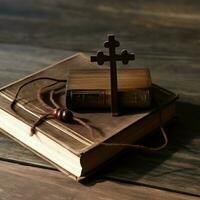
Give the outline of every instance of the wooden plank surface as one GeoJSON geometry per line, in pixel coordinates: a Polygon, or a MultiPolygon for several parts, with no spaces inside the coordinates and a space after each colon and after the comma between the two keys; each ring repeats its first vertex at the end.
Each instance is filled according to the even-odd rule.
{"type": "Polygon", "coordinates": [[[199,44],[200,26],[200,14],[199,16],[200,2],[197,0],[167,0],[167,4],[165,0],[128,0],[121,2],[121,0],[115,0],[89,1],[85,0],[79,1],[67,0],[59,0],[55,1],[43,0],[38,1],[32,0],[0,0],[0,23],[1,27],[0,36],[0,42],[5,43],[26,44],[30,45],[48,47],[62,49],[81,51],[89,51],[103,47],[102,43],[105,39],[107,33],[116,33],[124,47],[133,50],[137,53],[144,52],[147,54],[159,54],[171,56],[183,55],[186,56],[198,56],[200,48],[199,44]]]}
{"type": "MultiPolygon", "coordinates": [[[[99,174],[95,181],[100,183],[94,184],[92,180],[87,187],[82,186],[63,176],[58,172],[26,167],[4,163],[3,160],[47,168],[52,168],[50,165],[6,137],[0,134],[0,182],[0,198],[8,200],[15,198],[22,199],[22,193],[25,200],[32,195],[34,199],[41,197],[42,193],[49,191],[51,196],[42,199],[57,197],[61,199],[82,199],[86,199],[86,194],[92,191],[91,197],[112,199],[112,197],[143,199],[159,199],[163,197],[171,199],[189,199],[188,195],[180,195],[173,192],[166,192],[165,190],[174,191],[191,195],[190,198],[195,195],[200,197],[200,139],[199,135],[200,129],[199,122],[200,114],[200,60],[199,56],[200,48],[200,2],[196,0],[167,0],[150,0],[122,1],[118,0],[102,1],[83,1],[59,0],[54,1],[44,0],[37,1],[15,0],[0,0],[0,87],[40,69],[52,63],[79,51],[84,51],[90,55],[103,47],[102,43],[106,38],[106,33],[115,33],[121,44],[121,48],[125,48],[136,53],[136,61],[130,63],[134,66],[149,67],[151,70],[153,82],[180,94],[180,100],[178,104],[178,112],[179,118],[177,123],[169,129],[169,146],[165,150],[155,154],[145,154],[141,152],[128,151],[99,174]],[[119,184],[110,180],[120,180],[131,184],[119,184]],[[35,187],[32,193],[28,192],[32,185],[35,187]],[[104,193],[111,187],[111,194],[104,193]],[[148,187],[137,187],[138,183],[148,187]],[[27,171],[27,177],[21,171],[27,171]],[[39,180],[38,175],[44,177],[39,180]],[[153,187],[158,189],[148,189],[153,187]]],[[[158,137],[151,137],[152,142],[158,137]]]]}
{"type": "MultiPolygon", "coordinates": [[[[142,56],[137,59],[135,66],[145,66],[151,63],[151,72],[156,83],[163,85],[174,91],[181,92],[181,98],[178,104],[178,109],[179,121],[169,131],[170,142],[167,149],[155,154],[145,154],[138,152],[131,151],[125,154],[101,173],[100,177],[109,178],[136,183],[144,184],[187,193],[191,194],[200,195],[200,175],[199,138],[198,134],[200,130],[198,120],[200,117],[200,108],[198,105],[200,98],[198,91],[198,70],[191,70],[187,82],[186,72],[186,65],[184,70],[179,71],[179,59],[174,63],[173,68],[170,68],[172,61],[169,59],[162,60],[159,56],[155,61],[154,57],[142,56]],[[194,92],[190,94],[192,84],[194,92]],[[167,69],[171,70],[170,74],[167,69]]],[[[49,49],[24,46],[4,45],[0,45],[0,69],[4,72],[0,74],[0,78],[5,81],[1,85],[8,83],[43,67],[65,56],[73,55],[73,52],[49,49]],[[15,55],[11,61],[10,56],[15,55]],[[16,75],[12,76],[14,70],[16,75]]],[[[1,134],[0,141],[0,159],[19,163],[47,168],[53,168],[52,166],[37,157],[30,152],[1,134]]],[[[192,63],[197,61],[191,60],[192,63]]],[[[191,63],[190,67],[192,69],[191,63]]]]}
{"type": "Polygon", "coordinates": [[[120,160],[112,163],[107,169],[104,175],[105,177],[109,177],[113,179],[121,180],[134,183],[140,183],[149,185],[153,185],[160,188],[167,188],[171,190],[175,190],[198,195],[200,198],[200,139],[199,135],[200,129],[199,125],[200,113],[200,107],[192,104],[184,103],[179,102],[177,106],[178,110],[179,118],[177,122],[171,127],[167,129],[169,140],[169,144],[166,149],[161,151],[154,154],[147,154],[139,152],[135,152],[131,151],[127,153],[124,153],[120,160]]]}
{"type": "Polygon", "coordinates": [[[125,184],[121,184],[118,182],[112,182],[108,180],[100,180],[91,182],[84,185],[76,182],[68,178],[64,177],[61,173],[53,171],[18,165],[4,162],[0,162],[0,199],[3,200],[13,199],[17,200],[26,199],[33,200],[37,199],[44,200],[50,200],[54,199],[59,200],[69,199],[80,200],[87,200],[96,199],[94,200],[111,199],[119,200],[123,199],[130,200],[134,199],[137,200],[143,199],[154,200],[159,200],[164,197],[167,200],[188,200],[188,198],[191,200],[196,200],[199,198],[178,193],[170,192],[152,188],[135,185],[125,184]]]}

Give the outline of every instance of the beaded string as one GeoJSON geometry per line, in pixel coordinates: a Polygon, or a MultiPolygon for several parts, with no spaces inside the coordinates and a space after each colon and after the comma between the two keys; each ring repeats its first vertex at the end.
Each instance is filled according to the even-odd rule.
{"type": "Polygon", "coordinates": [[[127,149],[134,149],[141,150],[147,152],[155,152],[159,151],[163,149],[167,146],[168,142],[168,139],[164,129],[161,125],[160,128],[162,135],[164,139],[164,143],[161,145],[157,147],[148,147],[143,145],[131,144],[115,143],[110,143],[104,142],[99,145],[103,145],[106,146],[111,147],[109,146],[114,147],[123,147],[127,149]]]}
{"type": "MultiPolygon", "coordinates": [[[[48,111],[41,113],[37,113],[41,115],[41,116],[33,125],[31,128],[31,136],[35,134],[36,134],[36,127],[40,125],[45,121],[49,119],[56,119],[65,123],[71,123],[75,122],[83,126],[89,130],[90,138],[94,139],[93,130],[91,126],[83,121],[83,120],[75,116],[74,116],[73,112],[66,107],[62,108],[58,105],[54,99],[54,97],[56,90],[54,89],[50,91],[50,101],[54,108],[53,108],[47,104],[45,102],[42,97],[42,93],[43,93],[45,89],[49,88],[56,84],[60,82],[66,83],[68,81],[64,80],[47,77],[40,77],[27,82],[20,86],[10,106],[13,111],[16,112],[14,108],[15,104],[17,103],[17,99],[20,92],[22,88],[31,83],[35,81],[42,80],[47,79],[45,80],[50,80],[55,81],[54,83],[43,87],[40,87],[38,91],[37,92],[37,99],[44,108],[48,110],[48,111]]],[[[160,150],[166,147],[168,143],[168,139],[164,129],[162,125],[161,112],[159,112],[160,120],[160,124],[161,122],[160,128],[162,135],[164,139],[164,143],[158,147],[149,147],[142,145],[132,144],[114,143],[110,143],[104,142],[99,144],[109,147],[118,148],[122,147],[125,148],[137,149],[142,150],[148,152],[155,152],[160,150]]]]}
{"type": "Polygon", "coordinates": [[[14,108],[14,107],[17,102],[20,91],[27,85],[33,82],[40,80],[50,80],[55,81],[55,83],[42,87],[41,86],[37,92],[37,99],[43,107],[47,109],[49,111],[43,112],[44,113],[33,111],[36,113],[41,115],[41,117],[35,122],[34,123],[31,128],[31,136],[35,134],[36,132],[36,127],[43,123],[45,121],[49,119],[56,119],[65,123],[71,123],[75,122],[85,127],[89,130],[90,135],[92,135],[92,127],[87,124],[81,119],[73,115],[73,112],[66,107],[64,108],[59,107],[55,102],[53,99],[54,90],[53,89],[50,93],[50,98],[51,102],[54,106],[54,108],[53,108],[45,103],[42,97],[43,90],[44,90],[60,82],[66,83],[68,81],[64,80],[47,77],[40,77],[29,81],[20,86],[16,93],[12,102],[10,106],[13,111],[16,112],[14,108]]]}
{"type": "MultiPolygon", "coordinates": [[[[109,147],[117,147],[117,148],[121,147],[125,147],[127,149],[129,148],[141,150],[148,152],[155,152],[160,150],[164,148],[165,148],[168,143],[168,139],[163,127],[161,126],[160,125],[160,129],[163,136],[165,142],[160,146],[158,147],[149,147],[142,145],[131,144],[115,143],[110,143],[104,142],[99,145],[103,145],[109,147]]],[[[51,90],[50,95],[50,100],[51,102],[55,107],[59,109],[59,106],[54,99],[55,90],[51,90]]],[[[88,129],[89,129],[91,134],[90,133],[91,138],[94,138],[92,129],[90,128],[92,127],[86,124],[88,129]]],[[[160,121],[161,119],[161,113],[159,113],[160,121]]],[[[85,127],[85,124],[84,125],[85,127]]]]}
{"type": "Polygon", "coordinates": [[[120,147],[124,147],[128,149],[136,149],[141,150],[147,152],[155,152],[159,151],[163,149],[167,146],[168,142],[168,138],[166,133],[163,127],[163,123],[161,111],[161,106],[157,99],[155,97],[153,98],[157,107],[159,111],[160,125],[159,127],[163,137],[164,141],[165,142],[161,145],[157,147],[148,147],[143,145],[131,144],[114,143],[100,143],[105,146],[120,147]]]}
{"type": "MultiPolygon", "coordinates": [[[[40,78],[36,78],[31,80],[27,82],[26,82],[19,87],[17,91],[11,104],[11,106],[12,110],[13,110],[16,103],[17,103],[17,99],[20,92],[25,86],[33,82],[40,80],[50,80],[58,82],[66,82],[66,80],[58,79],[47,77],[38,77],[40,78]]],[[[46,87],[48,87],[47,85],[46,87]]]]}
{"type": "MultiPolygon", "coordinates": [[[[50,116],[51,116],[56,119],[65,123],[69,123],[76,122],[81,125],[88,129],[89,130],[90,138],[93,138],[93,131],[91,126],[86,123],[81,119],[80,118],[75,116],[71,110],[66,107],[62,108],[56,103],[54,99],[54,95],[56,90],[55,89],[50,91],[50,101],[54,107],[53,109],[48,105],[45,102],[42,97],[42,90],[45,88],[41,88],[37,93],[37,98],[40,103],[45,107],[49,108],[53,111],[50,112],[50,116]]],[[[32,127],[32,131],[34,131],[35,127],[39,125],[37,124],[32,127]]],[[[41,119],[37,120],[40,121],[40,120],[41,119]]],[[[40,123],[39,121],[38,123],[40,123]]]]}

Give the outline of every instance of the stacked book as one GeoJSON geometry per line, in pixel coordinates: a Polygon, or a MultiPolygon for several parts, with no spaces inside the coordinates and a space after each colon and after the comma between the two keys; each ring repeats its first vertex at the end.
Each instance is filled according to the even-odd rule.
{"type": "MultiPolygon", "coordinates": [[[[124,114],[113,118],[110,112],[104,111],[110,107],[110,95],[109,74],[108,70],[105,66],[100,67],[90,62],[88,58],[82,54],[76,54],[27,77],[1,88],[0,93],[0,127],[2,132],[46,160],[66,174],[79,180],[88,176],[124,149],[122,145],[115,148],[101,144],[132,144],[142,138],[161,125],[170,121],[173,117],[175,113],[175,104],[177,96],[171,92],[151,83],[150,72],[145,69],[119,69],[118,74],[118,83],[120,104],[121,110],[128,110],[128,114],[124,114]],[[14,112],[10,106],[15,96],[18,89],[24,84],[29,81],[42,77],[49,77],[59,79],[66,79],[67,84],[63,83],[58,84],[56,89],[55,100],[59,105],[66,105],[73,111],[75,115],[89,124],[93,129],[95,137],[91,138],[86,128],[76,123],[68,124],[55,119],[47,120],[36,128],[36,134],[30,136],[30,131],[33,123],[41,117],[40,112],[44,112],[45,108],[40,103],[37,98],[37,91],[42,87],[53,85],[53,81],[49,80],[39,80],[24,87],[19,96],[14,112]],[[90,111],[92,107],[96,111],[90,111]],[[82,108],[85,112],[79,112],[82,108]],[[158,104],[155,104],[155,99],[158,104]]],[[[50,107],[49,95],[44,93],[44,100],[50,107]]]]}
{"type": "MultiPolygon", "coordinates": [[[[68,76],[67,91],[67,106],[72,109],[80,110],[85,109],[85,110],[89,109],[91,111],[92,109],[97,110],[103,110],[107,109],[108,110],[111,106],[111,99],[110,76],[110,72],[109,68],[96,69],[75,70],[71,70],[68,76]]],[[[119,105],[121,108],[121,112],[125,109],[142,108],[148,108],[151,103],[151,96],[150,92],[151,86],[151,80],[150,73],[148,69],[122,68],[118,69],[118,91],[119,105]]]]}

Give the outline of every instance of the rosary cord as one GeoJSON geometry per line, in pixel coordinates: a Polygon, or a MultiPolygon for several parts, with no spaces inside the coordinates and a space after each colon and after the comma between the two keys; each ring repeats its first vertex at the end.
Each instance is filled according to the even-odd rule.
{"type": "Polygon", "coordinates": [[[29,81],[21,85],[18,89],[11,104],[11,109],[14,110],[14,107],[17,102],[17,99],[19,94],[22,89],[23,88],[27,85],[33,82],[40,80],[50,80],[58,82],[66,82],[66,80],[59,79],[47,77],[38,77],[40,78],[36,78],[29,81]]]}
{"type": "MultiPolygon", "coordinates": [[[[149,147],[142,145],[129,144],[117,143],[110,143],[104,142],[100,144],[106,146],[110,147],[114,147],[121,148],[119,147],[134,149],[142,150],[146,152],[155,152],[160,150],[166,147],[168,143],[168,139],[163,127],[162,128],[161,113],[159,113],[159,115],[161,123],[160,129],[163,137],[164,138],[164,142],[161,146],[155,147],[149,147]]],[[[94,139],[93,131],[92,127],[79,118],[74,116],[73,115],[73,120],[78,122],[78,123],[82,125],[88,129],[90,134],[90,138],[94,139]]],[[[50,100],[53,105],[57,108],[59,108],[59,105],[55,102],[54,97],[55,90],[52,90],[50,93],[50,100]]]]}
{"type": "MultiPolygon", "coordinates": [[[[66,80],[59,79],[47,77],[38,77],[40,78],[36,78],[29,81],[21,85],[18,89],[16,93],[12,102],[11,103],[10,108],[15,112],[16,112],[14,108],[15,104],[17,103],[17,99],[19,94],[24,87],[29,84],[36,81],[41,80],[51,80],[56,82],[47,86],[41,87],[37,93],[37,98],[40,102],[40,103],[44,105],[42,100],[41,102],[40,99],[42,99],[40,95],[41,95],[41,94],[44,89],[54,85],[60,82],[66,82],[66,80]]],[[[40,120],[36,121],[31,129],[31,134],[32,136],[35,132],[36,125],[37,126],[41,124],[41,123],[51,116],[52,116],[52,109],[51,107],[51,111],[46,112],[42,113],[37,112],[37,114],[43,115],[38,119],[40,120]]],[[[48,109],[50,110],[50,106],[48,109]]],[[[36,112],[35,110],[34,112],[36,112]]]]}
{"type": "MultiPolygon", "coordinates": [[[[147,152],[155,152],[160,150],[166,147],[168,143],[168,139],[163,127],[162,126],[161,112],[159,112],[160,122],[161,123],[160,128],[162,135],[164,139],[164,143],[161,145],[157,147],[149,147],[142,145],[131,144],[121,143],[112,143],[104,142],[100,144],[107,147],[117,148],[136,149],[141,150],[147,152]]],[[[55,116],[52,111],[51,113],[46,113],[44,116],[40,117],[38,121],[36,121],[31,129],[31,134],[33,135],[35,132],[35,128],[41,124],[46,120],[50,118],[55,118],[55,116]]],[[[89,130],[90,138],[94,140],[94,136],[92,127],[81,119],[77,117],[76,118],[70,110],[70,113],[72,113],[71,118],[74,122],[75,121],[89,130]]],[[[56,110],[54,109],[59,110],[60,108],[60,107],[56,102],[54,98],[55,90],[51,90],[50,93],[50,100],[55,109],[51,108],[51,109],[56,110]]],[[[40,98],[38,99],[40,102],[44,102],[42,104],[46,107],[47,105],[41,97],[42,97],[41,94],[37,96],[40,98]]],[[[46,88],[42,88],[42,89],[37,92],[40,93],[46,88]]],[[[66,107],[65,109],[67,109],[66,107]]]]}
{"type": "Polygon", "coordinates": [[[52,106],[53,104],[55,108],[59,108],[59,106],[54,99],[54,96],[55,90],[51,90],[50,93],[50,101],[52,104],[52,106]]]}
{"type": "MultiPolygon", "coordinates": [[[[72,117],[74,121],[75,121],[89,130],[90,138],[93,139],[94,139],[93,132],[93,130],[91,126],[86,123],[81,119],[77,117],[76,117],[73,115],[72,117]]],[[[51,90],[50,95],[50,99],[51,103],[55,106],[55,108],[59,109],[60,107],[56,102],[54,99],[54,96],[55,90],[51,90]]],[[[69,110],[66,106],[66,109],[70,111],[71,112],[73,111],[69,110]]]]}
{"type": "MultiPolygon", "coordinates": [[[[37,99],[43,107],[47,108],[50,111],[43,113],[38,113],[42,115],[33,125],[31,128],[31,136],[35,134],[36,130],[36,127],[43,123],[43,122],[51,117],[52,119],[53,117],[53,108],[45,103],[42,97],[43,90],[52,86],[56,85],[59,82],[55,82],[55,83],[42,87],[40,87],[37,93],[37,99]]],[[[50,93],[50,97],[51,95],[51,94],[53,90],[50,93]]]]}
{"type": "Polygon", "coordinates": [[[45,114],[38,119],[33,125],[31,128],[31,136],[33,136],[34,135],[36,131],[36,127],[40,125],[41,124],[50,117],[52,117],[52,113],[47,113],[45,114]]]}
{"type": "Polygon", "coordinates": [[[163,127],[163,123],[161,110],[161,106],[158,100],[154,97],[154,101],[158,110],[159,114],[160,124],[159,128],[160,128],[162,135],[164,139],[164,143],[161,145],[157,147],[149,147],[142,145],[129,144],[115,143],[108,143],[104,142],[100,144],[106,146],[119,147],[124,147],[134,149],[142,150],[146,152],[154,152],[159,151],[163,149],[167,146],[168,142],[168,138],[166,133],[163,127]]]}
{"type": "MultiPolygon", "coordinates": [[[[50,119],[48,118],[53,118],[57,119],[61,121],[70,122],[75,121],[79,124],[83,126],[89,130],[90,137],[93,138],[93,132],[92,127],[79,118],[74,116],[72,112],[67,107],[65,108],[60,108],[60,107],[56,102],[54,99],[54,94],[56,90],[55,89],[50,91],[50,101],[54,107],[55,108],[53,108],[46,103],[43,99],[42,97],[42,93],[46,91],[44,90],[58,83],[59,82],[66,82],[66,80],[61,80],[48,78],[49,80],[53,80],[58,82],[42,87],[41,86],[37,92],[37,99],[43,107],[47,109],[48,111],[49,112],[40,113],[42,116],[35,122],[31,128],[31,135],[34,135],[36,131],[36,127],[42,124],[44,121],[50,119]],[[63,114],[65,114],[65,118],[62,117],[63,114]]],[[[16,100],[20,91],[24,86],[28,84],[28,82],[20,87],[13,101],[17,102],[16,101],[16,100]]],[[[14,104],[14,102],[11,106],[12,109],[14,104]]],[[[39,78],[42,79],[44,78],[39,78]]]]}
{"type": "Polygon", "coordinates": [[[146,152],[154,152],[159,151],[166,147],[168,143],[168,139],[166,134],[162,126],[160,126],[160,128],[162,135],[164,139],[164,143],[161,145],[157,147],[149,147],[142,145],[129,144],[117,143],[107,143],[105,142],[101,143],[101,145],[111,147],[125,147],[127,149],[135,149],[142,150],[146,152]]]}
{"type": "MultiPolygon", "coordinates": [[[[50,111],[52,111],[53,108],[47,104],[45,102],[42,97],[43,90],[45,90],[45,89],[55,85],[58,83],[56,82],[50,85],[48,85],[44,87],[39,88],[38,92],[37,93],[37,99],[42,106],[50,111]]],[[[52,91],[51,89],[50,94],[50,102],[51,100],[52,97],[51,97],[53,89],[52,91]]]]}
{"type": "MultiPolygon", "coordinates": [[[[56,90],[55,89],[50,91],[50,101],[54,107],[54,108],[46,104],[42,97],[42,92],[43,94],[44,90],[60,82],[66,82],[66,80],[62,80],[48,77],[40,77],[27,82],[20,86],[11,104],[11,109],[16,112],[14,108],[15,103],[16,104],[18,96],[22,88],[31,83],[35,81],[47,79],[45,80],[51,80],[56,82],[54,83],[40,88],[37,92],[37,99],[40,103],[44,107],[50,111],[41,114],[42,116],[35,122],[31,128],[31,135],[34,135],[36,131],[36,127],[40,125],[46,120],[53,118],[66,122],[71,122],[75,121],[89,130],[90,135],[91,139],[94,139],[93,130],[91,126],[78,117],[74,116],[72,111],[71,111],[66,107],[61,109],[54,99],[54,94],[56,90]]],[[[162,120],[161,111],[160,111],[159,112],[160,120],[160,128],[164,139],[164,143],[161,146],[153,148],[154,147],[148,147],[141,145],[128,144],[118,143],[110,143],[104,142],[100,144],[102,145],[112,147],[118,147],[118,148],[122,147],[134,149],[138,149],[149,152],[153,152],[158,151],[166,147],[168,140],[167,136],[162,126],[162,120]]],[[[159,110],[160,110],[160,106],[159,106],[157,102],[156,103],[157,105],[159,110]]]]}

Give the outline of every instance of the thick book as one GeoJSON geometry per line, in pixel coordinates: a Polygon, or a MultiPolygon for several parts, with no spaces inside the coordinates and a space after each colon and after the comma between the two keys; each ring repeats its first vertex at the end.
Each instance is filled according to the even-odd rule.
{"type": "MultiPolygon", "coordinates": [[[[13,112],[10,106],[17,91],[20,86],[25,83],[36,78],[43,77],[51,77],[59,79],[67,79],[70,69],[79,69],[84,70],[90,68],[102,68],[90,62],[88,58],[82,54],[75,55],[63,60],[40,71],[4,87],[0,89],[0,127],[8,136],[37,154],[65,173],[79,180],[89,175],[125,148],[123,147],[110,148],[112,147],[100,144],[105,143],[122,143],[131,144],[142,138],[153,130],[159,127],[161,123],[164,124],[173,118],[175,111],[175,104],[177,96],[173,93],[153,84],[152,89],[154,97],[159,102],[159,106],[153,105],[150,109],[141,111],[130,110],[129,113],[116,117],[112,117],[111,113],[107,112],[92,113],[88,112],[80,113],[75,113],[75,115],[86,121],[94,128],[94,133],[95,137],[91,138],[87,128],[77,124],[66,124],[54,119],[46,121],[36,128],[36,134],[31,137],[30,132],[33,123],[41,116],[38,113],[45,110],[36,97],[39,88],[52,84],[53,82],[49,80],[38,80],[24,87],[19,96],[18,101],[15,107],[16,112],[13,112]]],[[[58,101],[63,102],[67,101],[65,93],[61,91],[59,95],[58,101]]],[[[65,91],[65,85],[60,84],[63,88],[65,91]]]]}

